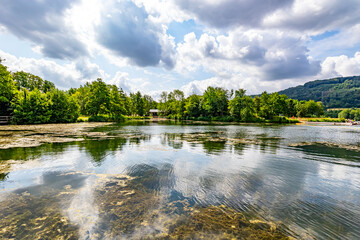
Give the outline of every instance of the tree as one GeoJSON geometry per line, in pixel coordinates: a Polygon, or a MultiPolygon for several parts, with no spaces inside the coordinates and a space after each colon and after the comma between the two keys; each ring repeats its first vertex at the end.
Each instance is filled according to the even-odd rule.
{"type": "Polygon", "coordinates": [[[196,117],[199,117],[201,114],[201,109],[200,104],[201,98],[199,95],[193,94],[186,99],[184,108],[185,108],[184,116],[194,118],[196,117]]]}
{"type": "Polygon", "coordinates": [[[13,110],[14,108],[12,122],[20,124],[30,124],[49,123],[51,116],[51,111],[50,107],[51,105],[51,101],[45,93],[41,93],[38,89],[30,92],[24,88],[22,91],[18,91],[12,103],[13,110]]]}
{"type": "Polygon", "coordinates": [[[168,93],[165,91],[163,91],[160,96],[160,101],[158,105],[158,107],[162,113],[166,116],[167,116],[168,112],[168,93]]]}
{"type": "Polygon", "coordinates": [[[172,115],[174,117],[178,119],[179,119],[183,118],[185,109],[184,107],[185,105],[184,99],[185,101],[184,94],[181,90],[174,90],[168,94],[168,113],[172,115]]]}
{"type": "Polygon", "coordinates": [[[131,95],[132,102],[133,106],[133,113],[134,113],[139,116],[143,116],[144,114],[144,104],[142,96],[139,90],[137,93],[131,95]]]}
{"type": "Polygon", "coordinates": [[[91,116],[97,116],[100,112],[101,114],[108,113],[109,110],[110,98],[109,90],[107,86],[102,80],[103,79],[99,78],[91,84],[90,87],[89,99],[86,105],[86,108],[88,112],[91,116]]]}
{"type": "Polygon", "coordinates": [[[258,114],[259,116],[264,118],[267,119],[271,119],[273,118],[275,113],[274,112],[273,106],[271,103],[270,95],[269,95],[266,91],[262,93],[260,97],[260,108],[258,114]]]}
{"type": "Polygon", "coordinates": [[[118,119],[121,115],[126,114],[126,111],[124,105],[124,100],[121,95],[121,92],[116,85],[111,85],[110,87],[109,85],[110,91],[110,97],[109,112],[110,114],[113,118],[118,119]]]}
{"type": "Polygon", "coordinates": [[[285,114],[287,105],[286,106],[286,101],[288,97],[287,96],[283,94],[281,95],[276,92],[271,94],[270,95],[269,104],[272,106],[273,112],[275,116],[282,114],[285,114]]]}
{"type": "Polygon", "coordinates": [[[156,103],[151,96],[147,95],[144,95],[143,97],[144,107],[144,111],[145,115],[149,114],[150,110],[150,109],[155,108],[156,108],[156,103]]]}
{"type": "Polygon", "coordinates": [[[249,121],[253,121],[255,117],[254,115],[255,113],[254,102],[252,98],[248,96],[245,95],[246,90],[240,89],[235,91],[235,96],[233,99],[229,101],[229,108],[231,116],[240,121],[244,121],[245,122],[249,121]]]}
{"type": "Polygon", "coordinates": [[[1,64],[2,61],[0,57],[0,115],[9,115],[11,111],[10,110],[10,105],[15,93],[15,86],[12,75],[11,74],[4,65],[1,64]]]}
{"type": "Polygon", "coordinates": [[[18,71],[13,74],[14,79],[16,83],[16,85],[19,90],[22,88],[32,91],[35,89],[37,89],[43,92],[47,92],[53,89],[55,89],[55,85],[51,82],[46,80],[44,80],[40,77],[23,71],[18,71]]]}
{"type": "MultiPolygon", "coordinates": [[[[90,90],[90,85],[91,84],[87,83],[83,86],[81,86],[77,89],[75,91],[72,95],[78,104],[80,108],[80,114],[84,115],[88,115],[87,106],[88,100],[89,102],[90,90]]],[[[74,90],[69,89],[69,94],[74,91],[74,90]]]]}
{"type": "Polygon", "coordinates": [[[208,116],[211,117],[222,116],[227,115],[228,111],[228,104],[229,92],[226,90],[222,88],[216,87],[216,88],[209,86],[205,92],[202,98],[201,106],[208,116]]]}
{"type": "Polygon", "coordinates": [[[338,115],[339,118],[349,119],[353,119],[351,115],[351,109],[345,109],[341,111],[338,115]]]}
{"type": "Polygon", "coordinates": [[[76,122],[79,116],[79,108],[80,108],[76,100],[73,96],[69,96],[63,91],[56,89],[55,89],[50,92],[48,92],[49,98],[51,100],[50,109],[51,113],[50,122],[55,123],[59,123],[76,122]]]}
{"type": "Polygon", "coordinates": [[[296,106],[298,101],[296,100],[290,99],[286,99],[285,102],[286,106],[285,111],[285,115],[289,117],[292,117],[297,115],[297,111],[296,106]]]}

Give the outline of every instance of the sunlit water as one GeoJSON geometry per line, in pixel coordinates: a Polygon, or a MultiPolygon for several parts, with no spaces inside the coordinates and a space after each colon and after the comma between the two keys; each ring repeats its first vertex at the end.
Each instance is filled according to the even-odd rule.
{"type": "MultiPolygon", "coordinates": [[[[30,213],[19,217],[38,220],[34,226],[43,220],[48,210],[40,213],[41,208],[54,210],[53,216],[63,216],[73,224],[76,238],[106,238],[113,228],[105,221],[112,221],[111,214],[105,212],[123,208],[106,209],[108,205],[101,202],[102,197],[107,198],[106,193],[113,183],[107,183],[107,178],[116,176],[119,182],[123,181],[122,176],[134,179],[146,179],[138,182],[151,191],[143,191],[154,195],[157,200],[147,212],[166,207],[173,201],[186,201],[189,207],[194,206],[202,207],[223,205],[270,222],[283,223],[286,234],[296,238],[313,239],[360,239],[360,152],[321,144],[301,146],[293,146],[293,143],[310,142],[327,142],[343,145],[360,146],[360,128],[355,126],[296,126],[224,125],[218,126],[145,123],[132,124],[114,125],[93,130],[108,132],[113,139],[98,140],[61,144],[47,144],[34,148],[18,148],[0,151],[0,161],[3,171],[0,176],[0,211],[7,210],[1,215],[11,221],[26,209],[30,213]],[[38,206],[25,205],[42,199],[46,200],[38,206]],[[230,139],[246,139],[247,142],[236,143],[230,139]],[[24,204],[19,210],[16,204],[24,204]],[[29,200],[26,196],[31,196],[35,199],[29,200]]],[[[127,233],[119,238],[137,238],[145,234],[164,231],[165,222],[173,215],[167,215],[163,212],[151,218],[152,223],[137,222],[137,216],[129,215],[134,221],[130,230],[118,231],[127,233]]],[[[4,236],[11,231],[13,237],[23,236],[19,225],[16,229],[1,229],[0,235],[4,236]]],[[[132,189],[124,189],[124,196],[133,194],[132,189]]],[[[61,236],[63,225],[55,223],[61,236]]],[[[117,206],[124,203],[117,199],[112,205],[117,206]]],[[[134,201],[130,204],[139,205],[141,201],[134,201]]]]}

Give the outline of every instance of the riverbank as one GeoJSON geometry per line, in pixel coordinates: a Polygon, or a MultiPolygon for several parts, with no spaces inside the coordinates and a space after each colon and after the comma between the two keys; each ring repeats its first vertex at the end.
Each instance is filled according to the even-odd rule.
{"type": "Polygon", "coordinates": [[[0,149],[4,149],[16,147],[33,147],[38,146],[45,143],[60,143],[78,141],[82,141],[88,138],[99,138],[106,137],[106,133],[102,132],[91,132],[90,130],[96,127],[106,126],[113,123],[89,122],[84,122],[82,123],[54,124],[25,125],[4,125],[0,126],[0,149]]]}
{"type": "MultiPolygon", "coordinates": [[[[114,122],[82,122],[78,123],[56,124],[23,125],[0,125],[0,149],[5,149],[19,147],[35,147],[47,143],[62,143],[79,141],[83,141],[87,139],[106,139],[118,137],[122,137],[131,138],[137,136],[132,133],[126,132],[118,133],[114,135],[103,131],[91,131],[95,128],[99,128],[114,124],[114,122]]],[[[164,124],[207,125],[274,125],[274,123],[249,123],[227,122],[203,121],[185,120],[179,121],[161,118],[152,118],[154,119],[138,120],[134,120],[128,121],[133,123],[140,122],[148,122],[164,124]]],[[[348,123],[330,122],[313,122],[303,121],[295,124],[299,125],[320,126],[349,126],[348,123]]],[[[242,139],[243,143],[254,143],[254,140],[242,139]]],[[[232,139],[225,139],[232,143],[232,139]]],[[[287,125],[283,123],[279,125],[287,125]]]]}

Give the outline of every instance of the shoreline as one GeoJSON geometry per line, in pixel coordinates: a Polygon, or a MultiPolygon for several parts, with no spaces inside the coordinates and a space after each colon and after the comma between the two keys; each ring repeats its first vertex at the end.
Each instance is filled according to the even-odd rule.
{"type": "Polygon", "coordinates": [[[0,126],[0,149],[6,149],[20,147],[34,147],[39,146],[46,143],[62,143],[78,141],[84,141],[88,137],[98,138],[102,138],[106,137],[106,133],[98,132],[91,132],[90,130],[94,128],[109,125],[113,123],[83,122],[78,123],[72,123],[50,124],[26,125],[4,125],[0,126]]]}
{"type": "MultiPolygon", "coordinates": [[[[114,136],[108,135],[107,132],[103,132],[99,131],[95,132],[91,130],[97,127],[101,127],[111,125],[117,123],[111,122],[81,122],[77,123],[42,124],[34,125],[0,125],[0,150],[5,149],[23,147],[36,147],[48,143],[64,143],[80,141],[84,141],[89,138],[96,139],[105,139],[114,138],[114,136]]],[[[159,119],[131,120],[128,122],[151,122],[155,123],[160,122],[175,122],[198,125],[200,124],[209,125],[257,125],[282,125],[286,126],[293,125],[318,126],[352,126],[347,123],[333,122],[314,122],[302,121],[298,123],[250,123],[228,122],[181,120],[179,121],[172,119],[157,118],[159,119]]]]}

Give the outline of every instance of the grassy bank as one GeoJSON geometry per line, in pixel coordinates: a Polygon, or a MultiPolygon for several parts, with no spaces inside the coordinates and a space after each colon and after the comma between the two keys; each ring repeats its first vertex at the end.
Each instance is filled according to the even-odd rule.
{"type": "Polygon", "coordinates": [[[301,118],[300,121],[315,122],[345,122],[345,119],[343,118],[301,118]]]}
{"type": "MultiPolygon", "coordinates": [[[[238,121],[231,116],[217,117],[205,117],[189,118],[185,118],[185,119],[168,116],[169,117],[163,117],[172,120],[186,120],[206,122],[214,122],[237,123],[299,123],[300,121],[296,118],[289,118],[281,116],[276,116],[272,119],[266,119],[258,117],[252,119],[248,121],[238,121]]],[[[147,120],[152,119],[152,117],[146,116],[121,116],[116,118],[106,115],[100,115],[96,116],[83,116],[79,117],[77,121],[80,122],[121,122],[129,120],[147,120]]]]}

